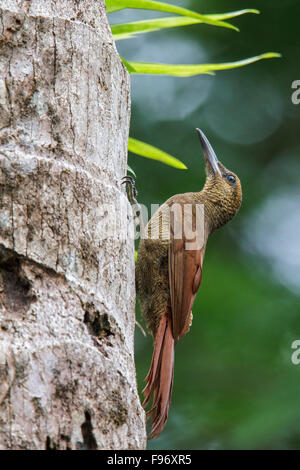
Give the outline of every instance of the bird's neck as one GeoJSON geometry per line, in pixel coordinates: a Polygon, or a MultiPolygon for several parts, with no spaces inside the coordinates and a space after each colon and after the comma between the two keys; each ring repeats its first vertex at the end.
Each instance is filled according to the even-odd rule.
{"type": "Polygon", "coordinates": [[[196,204],[204,204],[204,216],[205,220],[206,232],[208,235],[216,230],[220,228],[230,221],[234,216],[236,212],[236,208],[232,207],[232,203],[225,195],[221,194],[217,191],[210,190],[206,190],[204,186],[202,191],[197,193],[193,193],[193,198],[196,204]]]}

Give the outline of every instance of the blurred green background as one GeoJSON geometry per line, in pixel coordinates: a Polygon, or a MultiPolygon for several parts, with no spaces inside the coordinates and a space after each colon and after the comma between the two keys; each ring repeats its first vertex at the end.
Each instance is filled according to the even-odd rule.
{"type": "MultiPolygon", "coordinates": [[[[229,224],[210,238],[206,252],[203,281],[193,308],[194,319],[191,330],[176,346],[174,390],[167,425],[159,438],[149,442],[148,449],[300,449],[300,365],[294,365],[291,360],[293,340],[300,339],[300,166],[299,151],[300,105],[291,104],[292,82],[300,78],[299,60],[300,44],[299,26],[300,4],[297,0],[273,1],[202,0],[178,1],[172,3],[204,13],[218,13],[246,8],[259,8],[261,15],[247,15],[229,21],[240,28],[241,33],[206,25],[195,25],[152,33],[116,43],[120,54],[129,60],[175,63],[222,62],[241,59],[269,51],[282,52],[283,58],[266,60],[240,69],[218,72],[214,77],[202,75],[186,78],[132,75],[132,105],[131,136],[161,148],[182,160],[189,167],[184,172],[131,154],[128,163],[136,171],[139,203],[162,203],[173,194],[201,190],[205,178],[203,158],[195,128],[200,127],[208,136],[220,160],[240,176],[243,187],[243,204],[238,216],[229,224]]],[[[136,358],[138,383],[140,392],[151,361],[152,340],[149,334],[146,339],[137,327],[136,332],[136,358]]],[[[111,24],[166,15],[157,12],[126,10],[110,15],[111,24]]],[[[137,320],[145,324],[137,307],[137,320]]]]}

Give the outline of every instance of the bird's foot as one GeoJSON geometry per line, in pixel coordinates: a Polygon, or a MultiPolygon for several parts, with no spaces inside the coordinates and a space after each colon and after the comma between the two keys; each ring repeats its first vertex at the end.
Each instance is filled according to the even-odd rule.
{"type": "Polygon", "coordinates": [[[133,177],[127,175],[127,176],[123,177],[122,180],[122,184],[126,184],[126,186],[128,189],[128,198],[131,205],[133,209],[134,218],[137,220],[137,225],[139,225],[140,229],[140,235],[141,237],[144,232],[144,222],[143,220],[141,207],[136,198],[138,193],[136,188],[135,185],[135,181],[133,177]]]}
{"type": "Polygon", "coordinates": [[[135,186],[135,181],[133,177],[128,175],[122,178],[122,183],[120,184],[126,184],[126,186],[128,189],[128,198],[130,202],[131,205],[139,204],[136,198],[138,194],[137,190],[135,186]]]}
{"type": "Polygon", "coordinates": [[[192,311],[191,310],[188,323],[185,328],[182,332],[180,336],[180,338],[187,334],[189,332],[192,325],[193,315],[192,311]]]}

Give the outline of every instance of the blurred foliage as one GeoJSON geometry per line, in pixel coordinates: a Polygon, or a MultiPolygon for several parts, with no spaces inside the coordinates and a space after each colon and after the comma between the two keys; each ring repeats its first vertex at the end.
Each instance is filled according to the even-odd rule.
{"type": "MultiPolygon", "coordinates": [[[[193,308],[194,318],[191,330],[176,346],[174,389],[168,422],[161,436],[147,445],[151,449],[300,449],[300,367],[291,363],[291,343],[300,337],[300,254],[299,250],[300,222],[299,161],[299,146],[300,106],[291,104],[292,82],[300,77],[298,53],[300,46],[299,25],[300,5],[296,0],[274,1],[261,0],[257,5],[253,0],[250,6],[260,8],[261,15],[239,17],[240,33],[206,25],[195,25],[139,36],[138,40],[121,41],[117,43],[120,54],[133,61],[139,60],[190,63],[192,56],[199,63],[227,61],[253,55],[263,50],[279,50],[284,57],[279,61],[263,61],[246,68],[223,72],[213,77],[203,76],[185,78],[132,75],[132,108],[131,134],[144,141],[153,142],[171,154],[175,154],[190,168],[183,172],[146,159],[128,158],[137,176],[138,200],[142,204],[162,203],[173,194],[200,190],[204,181],[204,163],[195,128],[201,127],[209,138],[220,160],[240,176],[243,186],[243,204],[238,216],[229,224],[211,237],[206,250],[203,280],[193,308]]],[[[149,368],[152,351],[152,338],[144,338],[138,327],[136,333],[136,359],[139,390],[143,389],[143,380],[149,368]]],[[[249,2],[233,0],[202,0],[201,11],[211,13],[249,7],[249,2]]],[[[141,12],[125,10],[116,14],[116,23],[141,20],[141,12]]],[[[185,1],[186,9],[199,10],[199,1],[185,1]]],[[[144,323],[137,305],[137,319],[144,327],[144,323]]],[[[150,20],[154,13],[146,12],[150,20]]]]}
{"type": "Polygon", "coordinates": [[[175,168],[180,169],[188,169],[181,161],[161,150],[155,147],[145,143],[133,138],[129,137],[128,144],[128,151],[134,154],[155,160],[159,161],[175,168]]]}
{"type": "MultiPolygon", "coordinates": [[[[153,32],[161,29],[170,28],[192,24],[200,23],[233,29],[239,32],[238,28],[221,20],[238,17],[248,13],[260,14],[257,9],[247,9],[230,12],[223,14],[202,15],[197,12],[170,4],[151,0],[106,0],[106,4],[107,12],[110,13],[128,8],[131,9],[145,9],[163,12],[170,12],[178,14],[178,17],[171,17],[111,25],[111,30],[115,41],[132,38],[137,34],[153,32]]],[[[130,74],[146,74],[167,75],[181,77],[188,77],[200,74],[208,74],[213,75],[215,71],[235,68],[244,66],[263,59],[280,57],[280,54],[269,52],[253,57],[233,62],[214,64],[171,64],[136,62],[129,61],[121,57],[122,61],[130,74]]],[[[129,139],[128,150],[136,154],[147,158],[159,160],[168,165],[181,169],[186,169],[185,165],[177,159],[150,145],[134,139],[129,139]]]]}
{"type": "MultiPolygon", "coordinates": [[[[107,13],[121,10],[127,8],[149,10],[159,11],[163,12],[174,13],[179,15],[197,19],[204,23],[222,27],[226,27],[232,29],[236,29],[232,24],[220,21],[224,19],[222,15],[218,15],[212,17],[208,15],[203,15],[195,11],[171,4],[170,2],[161,2],[153,0],[106,0],[107,13]]],[[[232,15],[225,15],[225,18],[229,18],[239,15],[234,14],[232,15]]],[[[249,10],[242,13],[241,14],[249,12],[249,10]]],[[[133,32],[130,29],[128,32],[129,33],[133,32]]],[[[114,27],[112,32],[115,33],[114,27]]]]}
{"type": "Polygon", "coordinates": [[[171,64],[151,63],[128,61],[122,58],[124,64],[131,74],[150,74],[165,75],[181,77],[189,77],[200,74],[208,74],[213,75],[215,71],[231,69],[240,67],[251,64],[260,60],[270,58],[280,57],[280,54],[276,53],[265,53],[260,55],[245,59],[226,63],[221,63],[213,64],[215,63],[203,64],[171,64]]]}

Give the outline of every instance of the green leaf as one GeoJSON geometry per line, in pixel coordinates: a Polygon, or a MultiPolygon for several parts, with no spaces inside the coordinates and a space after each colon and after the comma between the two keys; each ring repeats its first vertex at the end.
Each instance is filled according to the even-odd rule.
{"type": "MultiPolygon", "coordinates": [[[[203,19],[187,17],[185,16],[179,16],[171,17],[133,22],[114,25],[111,26],[112,33],[116,41],[133,37],[137,34],[139,34],[151,32],[166,28],[178,27],[183,26],[194,24],[199,24],[204,23],[203,19]]],[[[223,18],[230,18],[242,15],[248,13],[259,13],[259,10],[252,10],[248,9],[228,13],[224,14],[214,15],[205,15],[210,18],[217,16],[218,20],[223,18]]]]}
{"type": "Polygon", "coordinates": [[[131,64],[131,62],[127,61],[122,57],[120,56],[121,59],[123,63],[127,69],[129,73],[136,73],[135,69],[131,64]]]}
{"type": "Polygon", "coordinates": [[[244,14],[251,13],[256,14],[260,14],[260,11],[256,9],[242,9],[244,10],[240,10],[232,12],[217,14],[211,14],[205,15],[213,19],[218,20],[222,20],[229,19],[240,16],[244,14]]]}
{"type": "Polygon", "coordinates": [[[127,164],[127,172],[130,172],[136,179],[136,175],[133,169],[127,164]]]}
{"type": "Polygon", "coordinates": [[[106,0],[107,13],[109,13],[123,9],[127,8],[151,10],[167,12],[198,19],[205,23],[217,26],[224,27],[232,29],[239,31],[236,27],[226,22],[223,22],[218,19],[213,18],[208,15],[202,15],[196,12],[180,7],[174,5],[156,1],[148,0],[106,0]]]}
{"type": "Polygon", "coordinates": [[[149,74],[168,75],[182,77],[187,77],[202,74],[214,74],[215,71],[235,68],[245,66],[263,59],[281,57],[281,54],[270,52],[253,57],[233,62],[214,64],[208,64],[178,65],[154,63],[148,63],[128,61],[122,58],[124,64],[130,73],[139,74],[149,74]]]}
{"type": "Polygon", "coordinates": [[[120,24],[111,26],[111,30],[115,40],[126,39],[135,36],[133,35],[144,33],[156,31],[165,28],[169,28],[199,23],[203,23],[203,21],[198,19],[186,17],[180,17],[171,17],[151,20],[145,21],[136,21],[136,22],[120,24]]]}
{"type": "Polygon", "coordinates": [[[120,58],[130,74],[146,74],[169,75],[181,77],[186,77],[198,74],[207,74],[214,75],[214,72],[208,71],[194,72],[194,68],[192,74],[191,68],[198,67],[204,68],[203,66],[191,65],[176,65],[153,63],[147,63],[128,61],[122,57],[120,58]]]}
{"type": "Polygon", "coordinates": [[[145,143],[136,139],[130,137],[128,143],[128,151],[141,156],[151,159],[155,160],[160,161],[165,164],[173,167],[179,169],[188,169],[181,161],[167,153],[151,145],[145,143]]]}

